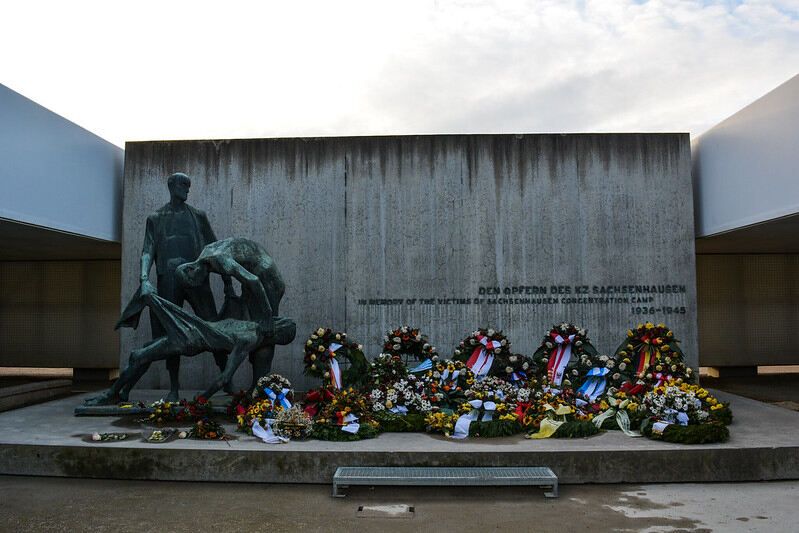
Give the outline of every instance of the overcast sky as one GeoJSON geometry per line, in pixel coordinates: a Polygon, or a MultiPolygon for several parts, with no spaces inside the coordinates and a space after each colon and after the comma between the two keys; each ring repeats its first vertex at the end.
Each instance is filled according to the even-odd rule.
{"type": "Polygon", "coordinates": [[[0,17],[0,82],[120,146],[127,140],[381,134],[636,131],[686,131],[699,134],[799,72],[799,0],[702,1],[564,0],[538,1],[365,1],[279,2],[105,0],[96,2],[23,0],[1,3],[0,17]]]}

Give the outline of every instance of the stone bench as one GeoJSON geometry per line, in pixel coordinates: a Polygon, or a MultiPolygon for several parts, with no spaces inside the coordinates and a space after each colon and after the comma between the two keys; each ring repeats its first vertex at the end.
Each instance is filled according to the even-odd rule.
{"type": "Polygon", "coordinates": [[[381,486],[401,485],[412,486],[537,486],[550,489],[543,494],[549,498],[558,498],[558,478],[549,467],[338,467],[333,478],[333,497],[345,497],[338,490],[354,485],[381,486]]]}

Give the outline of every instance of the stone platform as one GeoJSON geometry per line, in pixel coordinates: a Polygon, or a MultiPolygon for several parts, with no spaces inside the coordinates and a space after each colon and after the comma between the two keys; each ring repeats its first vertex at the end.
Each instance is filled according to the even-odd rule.
{"type": "MultiPolygon", "coordinates": [[[[148,429],[135,422],[135,417],[74,417],[73,409],[83,401],[79,395],[0,414],[0,474],[132,479],[290,483],[331,483],[334,470],[340,466],[549,466],[563,483],[632,483],[741,481],[799,479],[799,413],[717,391],[718,398],[731,402],[735,418],[728,443],[688,446],[627,437],[613,430],[587,439],[563,440],[559,439],[529,440],[519,436],[497,439],[474,439],[455,441],[436,435],[389,433],[370,440],[347,443],[310,440],[270,446],[241,433],[232,433],[239,438],[228,442],[177,440],[162,444],[149,444],[140,437],[121,442],[95,443],[86,438],[93,432],[127,431],[144,434],[148,429]]],[[[150,401],[161,396],[157,391],[137,391],[136,399],[150,401]]],[[[215,399],[221,405],[225,397],[215,399]]]]}

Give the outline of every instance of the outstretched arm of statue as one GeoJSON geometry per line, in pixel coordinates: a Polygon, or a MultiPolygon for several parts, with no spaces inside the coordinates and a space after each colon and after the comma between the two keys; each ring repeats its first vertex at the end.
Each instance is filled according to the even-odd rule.
{"type": "Polygon", "coordinates": [[[142,296],[151,293],[156,293],[155,289],[149,281],[149,274],[155,255],[154,230],[152,219],[147,218],[146,229],[144,243],[142,251],[141,260],[140,278],[141,290],[142,296]]]}
{"type": "Polygon", "coordinates": [[[246,291],[250,318],[261,325],[266,335],[270,336],[274,335],[274,322],[272,309],[263,286],[259,278],[246,269],[235,260],[229,258],[221,262],[220,267],[221,272],[230,276],[236,279],[242,284],[242,288],[246,291]]]}

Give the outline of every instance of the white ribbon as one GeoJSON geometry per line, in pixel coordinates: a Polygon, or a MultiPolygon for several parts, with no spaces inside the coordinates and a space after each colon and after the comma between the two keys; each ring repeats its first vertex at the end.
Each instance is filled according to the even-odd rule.
{"type": "Polygon", "coordinates": [[[496,403],[489,401],[484,402],[478,399],[467,402],[473,407],[470,412],[460,416],[456,422],[454,430],[450,438],[457,439],[464,439],[468,437],[470,425],[479,418],[479,409],[483,406],[484,412],[482,419],[483,422],[488,422],[493,419],[493,415],[496,409],[496,403]]]}
{"type": "Polygon", "coordinates": [[[572,345],[575,335],[568,336],[568,344],[564,345],[566,341],[562,336],[558,335],[554,339],[555,343],[558,345],[555,350],[555,354],[551,356],[555,358],[554,369],[552,382],[556,385],[560,385],[562,381],[565,369],[571,357],[572,345]]]}
{"type": "Polygon", "coordinates": [[[494,350],[501,347],[501,342],[494,340],[489,340],[487,336],[482,336],[479,340],[481,345],[479,355],[474,359],[474,353],[470,356],[469,361],[471,365],[466,364],[474,373],[476,378],[481,379],[487,375],[494,361],[494,350]]]}
{"type": "Polygon", "coordinates": [[[336,343],[331,343],[328,349],[330,356],[329,360],[331,372],[331,380],[334,387],[338,389],[342,389],[342,384],[341,371],[338,363],[335,357],[335,352],[343,345],[336,343]]]}
{"type": "Polygon", "coordinates": [[[268,444],[276,444],[289,442],[288,438],[276,436],[271,428],[271,423],[275,421],[272,419],[265,419],[266,429],[263,428],[255,418],[252,425],[253,435],[268,444]]]}
{"type": "Polygon", "coordinates": [[[282,388],[280,395],[276,394],[271,388],[266,388],[265,391],[267,395],[273,402],[277,401],[286,410],[291,408],[291,404],[286,396],[291,390],[287,388],[282,388]]]}
{"type": "Polygon", "coordinates": [[[341,429],[345,432],[356,434],[359,430],[360,425],[357,423],[358,417],[352,414],[347,414],[343,419],[344,424],[341,429]]]}

